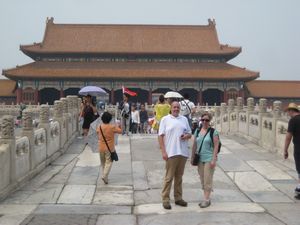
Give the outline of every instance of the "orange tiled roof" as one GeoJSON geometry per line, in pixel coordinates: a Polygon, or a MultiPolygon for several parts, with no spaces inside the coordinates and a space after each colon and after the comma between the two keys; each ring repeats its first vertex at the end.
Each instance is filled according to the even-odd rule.
{"type": "Polygon", "coordinates": [[[9,97],[14,96],[17,94],[13,93],[15,89],[16,85],[16,82],[11,80],[5,79],[0,79],[0,97],[9,97]]]}
{"type": "Polygon", "coordinates": [[[97,53],[128,54],[132,53],[137,54],[192,54],[225,55],[233,55],[229,58],[233,58],[241,52],[241,47],[231,47],[227,45],[220,45],[214,21],[209,20],[209,24],[204,26],[174,25],[122,25],[80,24],[54,24],[53,17],[47,21],[43,42],[30,45],[25,45],[21,46],[21,50],[26,54],[35,53],[45,54],[50,53],[97,53]]]}
{"type": "Polygon", "coordinates": [[[247,82],[246,85],[250,93],[250,96],[255,97],[276,98],[274,97],[281,98],[300,98],[300,81],[285,81],[265,80],[259,80],[255,81],[247,82]]]}
{"type": "Polygon", "coordinates": [[[48,78],[53,79],[120,79],[174,79],[207,79],[220,80],[224,79],[235,80],[252,80],[258,77],[259,73],[251,71],[225,63],[193,63],[141,62],[46,62],[38,61],[11,69],[3,71],[3,74],[9,78],[14,79],[27,78],[40,79],[44,79],[48,78]]]}

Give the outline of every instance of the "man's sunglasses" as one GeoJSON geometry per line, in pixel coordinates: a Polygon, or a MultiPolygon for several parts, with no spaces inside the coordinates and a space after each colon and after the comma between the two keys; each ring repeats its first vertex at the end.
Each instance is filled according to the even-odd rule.
{"type": "Polygon", "coordinates": [[[211,120],[207,119],[201,119],[202,122],[206,121],[204,122],[209,122],[211,120]]]}

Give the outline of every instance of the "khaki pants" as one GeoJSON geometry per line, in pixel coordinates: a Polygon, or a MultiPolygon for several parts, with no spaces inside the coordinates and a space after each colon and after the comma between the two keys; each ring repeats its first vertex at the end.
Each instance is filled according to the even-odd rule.
{"type": "Polygon", "coordinates": [[[212,169],[210,166],[210,162],[204,162],[206,163],[200,162],[198,165],[198,173],[199,173],[202,186],[202,189],[206,191],[212,191],[213,182],[213,178],[214,170],[216,169],[212,169]]]}
{"type": "Polygon", "coordinates": [[[123,134],[127,134],[128,136],[130,125],[130,118],[127,118],[121,117],[121,126],[123,134]]]}
{"type": "Polygon", "coordinates": [[[106,180],[108,179],[108,176],[112,166],[112,162],[110,156],[110,152],[108,151],[104,151],[106,152],[100,152],[100,158],[102,170],[102,178],[106,180]]]}
{"type": "Polygon", "coordinates": [[[182,177],[184,173],[185,163],[186,165],[187,158],[183,156],[176,156],[169,158],[166,162],[166,167],[165,165],[166,170],[163,187],[162,192],[162,201],[165,202],[169,202],[170,200],[170,192],[172,184],[173,179],[174,177],[174,197],[175,201],[181,200],[182,198],[182,177]]]}

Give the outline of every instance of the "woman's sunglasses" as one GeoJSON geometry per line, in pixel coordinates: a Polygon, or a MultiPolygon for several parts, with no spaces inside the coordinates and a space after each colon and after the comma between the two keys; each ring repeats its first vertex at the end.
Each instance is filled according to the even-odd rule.
{"type": "Polygon", "coordinates": [[[204,122],[209,122],[211,120],[207,119],[201,119],[202,122],[206,121],[204,122]]]}

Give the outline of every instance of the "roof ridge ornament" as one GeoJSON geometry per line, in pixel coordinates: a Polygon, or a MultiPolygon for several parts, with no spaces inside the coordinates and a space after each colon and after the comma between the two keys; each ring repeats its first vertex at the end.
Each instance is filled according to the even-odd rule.
{"type": "Polygon", "coordinates": [[[46,22],[48,24],[53,24],[54,22],[54,18],[52,17],[48,18],[50,17],[47,17],[46,22]]]}
{"type": "Polygon", "coordinates": [[[216,24],[215,19],[213,19],[209,18],[208,21],[209,26],[215,26],[216,24]]]}

